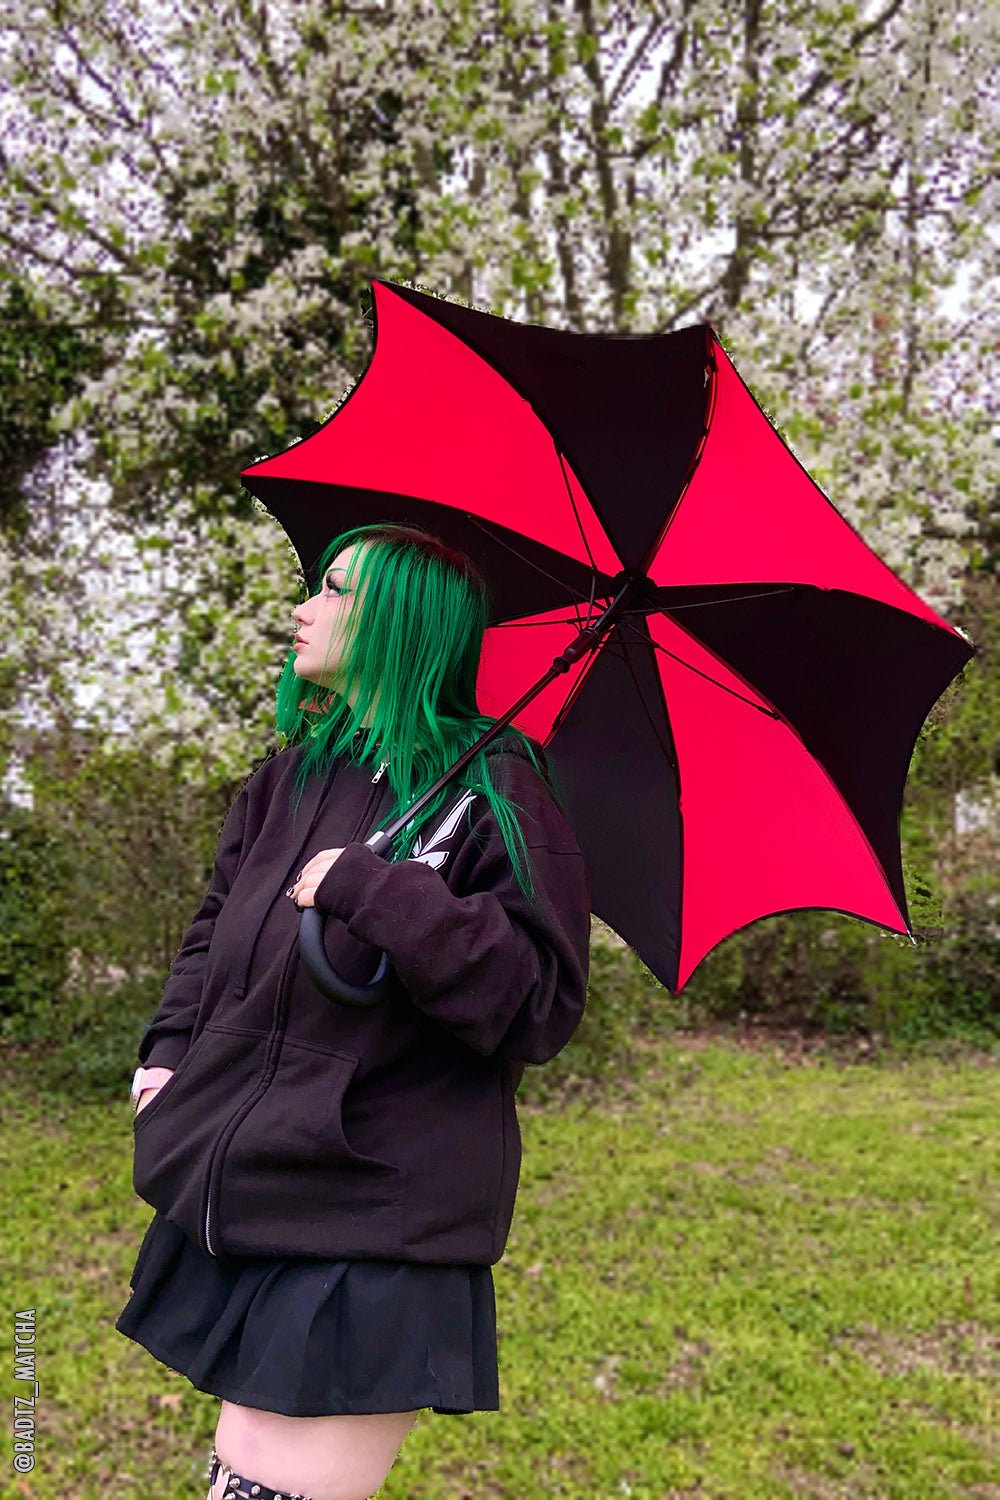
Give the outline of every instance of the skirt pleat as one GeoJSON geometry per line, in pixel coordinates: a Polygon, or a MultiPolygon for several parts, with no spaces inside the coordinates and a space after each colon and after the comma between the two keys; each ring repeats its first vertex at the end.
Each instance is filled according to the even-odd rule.
{"type": "Polygon", "coordinates": [[[402,1262],[208,1256],[171,1222],[157,1213],[145,1233],[130,1280],[132,1294],[114,1326],[201,1390],[238,1404],[292,1416],[397,1412],[429,1407],[445,1415],[499,1409],[496,1315],[492,1266],[436,1265],[402,1262]]]}

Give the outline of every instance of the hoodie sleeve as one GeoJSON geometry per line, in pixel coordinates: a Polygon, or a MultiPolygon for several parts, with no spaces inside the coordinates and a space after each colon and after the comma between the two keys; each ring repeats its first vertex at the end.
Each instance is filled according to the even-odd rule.
{"type": "Polygon", "coordinates": [[[160,1003],[139,1042],[138,1061],[145,1066],[175,1068],[187,1050],[200,1004],[204,971],[215,922],[235,875],[243,845],[250,789],[245,784],[232,805],[222,827],[209,886],[199,909],[185,933],[167,979],[160,1003]]]}
{"type": "Polygon", "coordinates": [[[448,884],[440,871],[416,858],[389,864],[362,843],[349,844],[318,885],[314,898],[317,911],[343,920],[352,937],[386,952],[416,1006],[480,1054],[536,1065],[551,1060],[569,1041],[583,1017],[589,972],[590,882],[584,859],[566,819],[537,772],[518,756],[504,756],[504,790],[517,803],[538,899],[536,907],[522,895],[498,826],[485,798],[476,799],[483,811],[471,827],[457,833],[448,884]]]}

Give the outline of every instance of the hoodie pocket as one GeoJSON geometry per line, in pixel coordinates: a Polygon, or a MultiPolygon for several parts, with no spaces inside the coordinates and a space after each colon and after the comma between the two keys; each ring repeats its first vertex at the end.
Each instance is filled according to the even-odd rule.
{"type": "Polygon", "coordinates": [[[220,1242],[231,1253],[248,1244],[249,1224],[266,1221],[275,1233],[284,1229],[285,1244],[276,1244],[274,1253],[317,1253],[327,1234],[331,1244],[340,1243],[362,1228],[391,1254],[398,1242],[404,1174],[391,1160],[393,1125],[391,1102],[383,1093],[373,1104],[347,1092],[358,1066],[357,1058],[312,1044],[284,1040],[270,1083],[239,1121],[215,1168],[220,1242]]]}
{"type": "Polygon", "coordinates": [[[134,1116],[133,1186],[138,1195],[199,1242],[201,1200],[214,1147],[240,1100],[250,1096],[263,1071],[268,1034],[263,1031],[209,1023],[192,1044],[172,1074],[145,1108],[134,1116]]]}
{"type": "Polygon", "coordinates": [[[148,1125],[149,1117],[158,1111],[164,1099],[171,1094],[178,1081],[206,1041],[206,1034],[204,1030],[190,1046],[187,1051],[171,1072],[169,1077],[161,1084],[151,1099],[133,1117],[133,1129],[136,1134],[148,1125]]]}

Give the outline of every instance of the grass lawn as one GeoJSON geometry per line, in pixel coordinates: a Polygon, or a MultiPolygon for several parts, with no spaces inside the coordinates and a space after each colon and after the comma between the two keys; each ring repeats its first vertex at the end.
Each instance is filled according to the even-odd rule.
{"type": "MultiPolygon", "coordinates": [[[[459,1417],[421,1413],[379,1500],[549,1496],[779,1500],[786,1496],[900,1500],[1000,1496],[1000,1159],[1000,1067],[995,1056],[845,1064],[815,1053],[789,1060],[778,1049],[745,1050],[731,1040],[679,1036],[647,1054],[646,1069],[608,1104],[578,1099],[556,1108],[520,1107],[525,1160],[511,1240],[495,1274],[499,1331],[501,1411],[459,1417]]],[[[2,1081],[6,1313],[33,1306],[37,1317],[37,1462],[32,1474],[15,1477],[8,1436],[0,1495],[200,1500],[219,1405],[114,1330],[139,1242],[152,1213],[131,1191],[131,1107],[35,1098],[6,1071],[2,1081]]]]}

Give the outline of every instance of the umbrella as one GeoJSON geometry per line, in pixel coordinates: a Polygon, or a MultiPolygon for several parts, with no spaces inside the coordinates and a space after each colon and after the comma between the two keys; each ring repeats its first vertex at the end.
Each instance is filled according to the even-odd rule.
{"type": "MultiPolygon", "coordinates": [[[[373,519],[416,522],[472,556],[491,586],[494,603],[476,683],[479,708],[499,721],[420,799],[367,842],[378,851],[480,748],[510,722],[543,744],[591,876],[592,910],[625,941],[669,992],[678,995],[704,957],[728,935],[768,915],[829,908],[911,937],[901,859],[900,820],[909,760],[924,718],[976,648],[891,570],[829,501],[772,425],[708,323],[664,334],[583,334],[509,320],[375,277],[373,354],[366,371],[337,410],[308,437],[242,471],[241,480],[282,526],[309,577],[333,534],[373,519]]],[[[330,996],[361,1004],[379,991],[338,983],[321,950],[322,919],[307,907],[299,937],[330,996]]]]}

